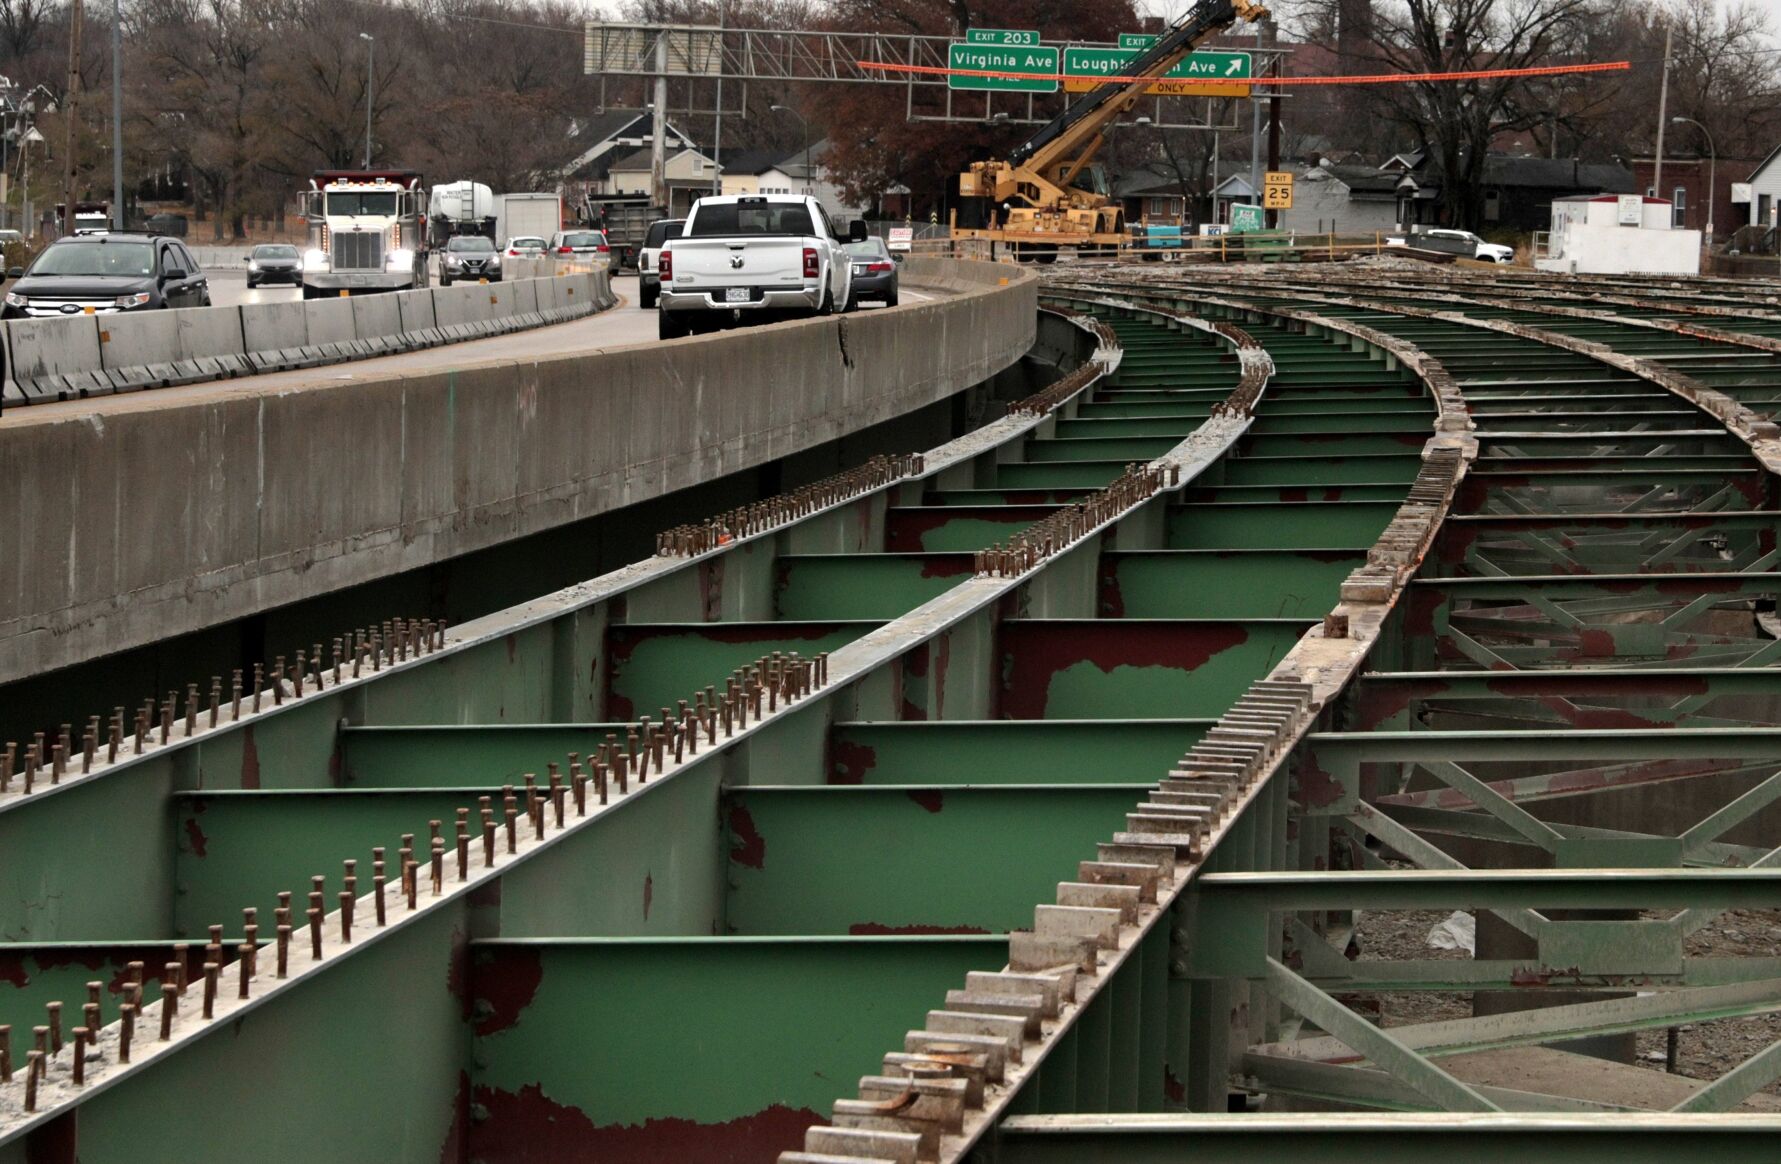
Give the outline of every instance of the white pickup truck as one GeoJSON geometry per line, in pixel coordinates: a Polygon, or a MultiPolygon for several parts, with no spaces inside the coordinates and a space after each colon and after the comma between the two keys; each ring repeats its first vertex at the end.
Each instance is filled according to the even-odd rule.
{"type": "Polygon", "coordinates": [[[827,314],[847,308],[851,291],[851,263],[843,244],[866,238],[865,222],[851,222],[847,239],[838,238],[818,200],[805,196],[744,195],[703,197],[693,205],[679,237],[666,242],[659,254],[658,331],[663,340],[734,324],[827,314]]]}

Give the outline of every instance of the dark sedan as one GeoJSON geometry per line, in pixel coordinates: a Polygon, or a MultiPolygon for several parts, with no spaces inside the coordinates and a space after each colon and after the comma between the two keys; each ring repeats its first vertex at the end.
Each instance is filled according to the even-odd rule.
{"type": "Polygon", "coordinates": [[[897,265],[882,238],[873,237],[862,241],[844,244],[852,266],[852,285],[850,309],[865,300],[881,301],[889,308],[898,304],[898,273],[897,265]]]}
{"type": "Polygon", "coordinates": [[[288,283],[292,285],[300,285],[302,281],[302,264],[300,254],[296,246],[279,244],[263,244],[254,247],[250,252],[247,263],[247,286],[251,289],[267,283],[288,283]]]}
{"type": "Polygon", "coordinates": [[[134,234],[114,233],[105,235],[75,236],[58,240],[41,252],[5,295],[4,318],[18,318],[110,313],[161,308],[209,306],[208,282],[193,255],[177,240],[134,234]]]}

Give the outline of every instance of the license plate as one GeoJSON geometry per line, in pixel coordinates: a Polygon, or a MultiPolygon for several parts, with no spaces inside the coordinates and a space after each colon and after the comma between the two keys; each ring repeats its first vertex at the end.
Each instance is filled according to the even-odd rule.
{"type": "Polygon", "coordinates": [[[853,275],[861,275],[866,273],[866,266],[862,264],[853,264],[851,269],[853,275]]]}
{"type": "Polygon", "coordinates": [[[749,301],[749,293],[747,288],[733,288],[726,288],[725,295],[725,302],[740,303],[749,301]]]}

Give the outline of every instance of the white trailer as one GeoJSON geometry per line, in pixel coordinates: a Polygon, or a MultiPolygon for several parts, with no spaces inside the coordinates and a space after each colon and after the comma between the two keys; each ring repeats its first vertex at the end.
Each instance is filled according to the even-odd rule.
{"type": "Polygon", "coordinates": [[[553,193],[507,193],[496,198],[496,241],[498,246],[504,246],[511,238],[530,236],[543,238],[548,243],[552,236],[562,229],[560,195],[553,193]]]}

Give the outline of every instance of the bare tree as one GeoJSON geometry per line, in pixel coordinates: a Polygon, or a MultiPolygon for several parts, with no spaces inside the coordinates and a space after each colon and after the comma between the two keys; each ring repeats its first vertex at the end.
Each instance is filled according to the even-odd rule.
{"type": "MultiPolygon", "coordinates": [[[[1350,54],[1373,71],[1418,74],[1459,71],[1509,71],[1572,59],[1605,7],[1605,0],[1392,0],[1372,6],[1367,39],[1350,54]]],[[[1505,132],[1534,129],[1550,121],[1554,88],[1510,75],[1460,81],[1419,81],[1371,87],[1371,113],[1395,126],[1409,145],[1426,153],[1443,185],[1443,212],[1450,221],[1471,225],[1482,215],[1484,166],[1493,140],[1505,132]]],[[[1311,0],[1305,10],[1320,19],[1335,19],[1330,9],[1340,0],[1311,0]]]]}

